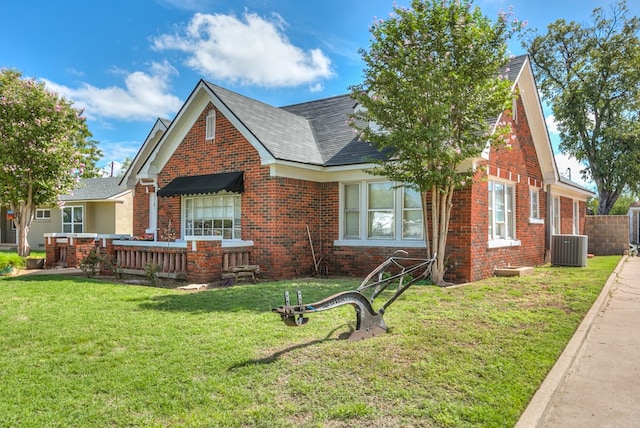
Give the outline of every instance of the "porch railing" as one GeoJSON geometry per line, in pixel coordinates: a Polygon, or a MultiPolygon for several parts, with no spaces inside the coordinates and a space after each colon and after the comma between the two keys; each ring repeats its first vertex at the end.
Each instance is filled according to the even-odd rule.
{"type": "Polygon", "coordinates": [[[160,247],[157,242],[114,241],[114,249],[116,262],[120,268],[124,273],[137,274],[144,274],[146,268],[149,264],[153,264],[159,268],[157,274],[159,277],[173,278],[184,277],[187,273],[187,254],[186,243],[163,243],[160,247]]]}

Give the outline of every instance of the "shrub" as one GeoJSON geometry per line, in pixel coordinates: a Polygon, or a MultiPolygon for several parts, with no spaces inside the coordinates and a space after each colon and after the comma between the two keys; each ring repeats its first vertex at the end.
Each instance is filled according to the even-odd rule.
{"type": "Polygon", "coordinates": [[[16,267],[24,267],[25,263],[24,258],[20,257],[17,253],[13,252],[0,252],[0,269],[4,269],[11,266],[16,267]]]}
{"type": "Polygon", "coordinates": [[[148,262],[145,266],[145,273],[146,277],[150,283],[150,284],[154,286],[157,284],[158,274],[161,270],[161,266],[157,264],[152,262],[148,262]]]}
{"type": "Polygon", "coordinates": [[[99,266],[102,259],[96,252],[97,251],[93,250],[80,262],[80,267],[84,274],[89,278],[93,278],[99,270],[99,266]]]}
{"type": "Polygon", "coordinates": [[[110,271],[116,279],[122,279],[124,273],[122,268],[119,264],[116,259],[113,255],[105,255],[102,259],[102,265],[104,269],[110,271]]]}

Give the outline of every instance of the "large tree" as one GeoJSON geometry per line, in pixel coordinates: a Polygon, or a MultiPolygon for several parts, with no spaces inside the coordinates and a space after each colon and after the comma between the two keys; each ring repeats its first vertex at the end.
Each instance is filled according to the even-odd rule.
{"type": "Polygon", "coordinates": [[[55,205],[59,200],[59,196],[70,192],[75,188],[80,177],[84,176],[85,171],[95,171],[94,164],[100,154],[95,141],[88,139],[91,135],[81,112],[73,107],[71,102],[46,89],[44,84],[33,79],[24,79],[19,71],[8,69],[0,69],[0,204],[12,210],[17,231],[18,254],[26,257],[30,252],[27,236],[34,216],[35,208],[42,205],[55,205]]]}
{"type": "Polygon", "coordinates": [[[558,20],[549,25],[546,34],[533,37],[527,43],[543,98],[550,103],[561,137],[560,149],[572,155],[586,165],[584,174],[591,177],[596,184],[599,196],[597,214],[604,215],[609,213],[617,199],[625,189],[637,192],[640,175],[640,39],[638,35],[640,28],[640,18],[629,15],[625,0],[612,5],[609,14],[599,7],[593,11],[592,22],[585,24],[558,20]]]}
{"type": "Polygon", "coordinates": [[[377,144],[380,149],[391,151],[391,160],[379,162],[373,173],[387,177],[395,182],[415,189],[421,193],[424,219],[431,219],[431,233],[425,222],[426,249],[430,255],[438,254],[432,273],[435,284],[444,284],[446,242],[454,191],[470,184],[475,172],[471,167],[462,167],[466,160],[479,157],[488,144],[501,144],[510,130],[506,124],[492,124],[491,119],[496,118],[512,103],[511,82],[498,72],[508,62],[507,41],[522,25],[508,13],[500,13],[495,21],[487,17],[469,0],[413,0],[410,8],[396,7],[388,19],[376,21],[370,28],[371,35],[370,48],[361,51],[365,66],[363,83],[352,88],[352,93],[359,105],[352,124],[365,140],[377,144]]]}

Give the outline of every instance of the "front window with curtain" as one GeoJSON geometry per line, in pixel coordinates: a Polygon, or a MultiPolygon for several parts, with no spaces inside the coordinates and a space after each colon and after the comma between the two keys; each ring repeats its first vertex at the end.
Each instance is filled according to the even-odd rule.
{"type": "Polygon", "coordinates": [[[223,239],[241,239],[241,196],[237,194],[217,194],[208,196],[186,197],[183,198],[184,228],[186,237],[195,237],[199,236],[212,237],[220,237],[223,239]]]}
{"type": "Polygon", "coordinates": [[[493,180],[489,180],[488,184],[489,196],[488,204],[489,206],[489,240],[515,240],[514,200],[514,186],[509,183],[493,180]]]}

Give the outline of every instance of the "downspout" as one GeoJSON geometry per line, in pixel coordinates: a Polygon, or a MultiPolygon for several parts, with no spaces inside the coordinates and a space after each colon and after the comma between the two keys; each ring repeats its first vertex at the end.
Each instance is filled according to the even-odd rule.
{"type": "Polygon", "coordinates": [[[154,190],[154,196],[153,212],[150,205],[149,216],[149,228],[145,229],[145,233],[153,234],[154,238],[154,241],[157,241],[157,230],[158,208],[158,204],[157,197],[158,187],[156,179],[153,179],[149,181],[145,181],[144,179],[140,179],[139,184],[145,187],[147,194],[148,192],[148,186],[153,186],[154,190]]]}
{"type": "Polygon", "coordinates": [[[547,202],[546,207],[545,236],[545,256],[544,254],[545,262],[548,263],[551,261],[551,244],[553,224],[553,198],[551,190],[551,186],[549,183],[546,187],[546,196],[547,202]]]}

